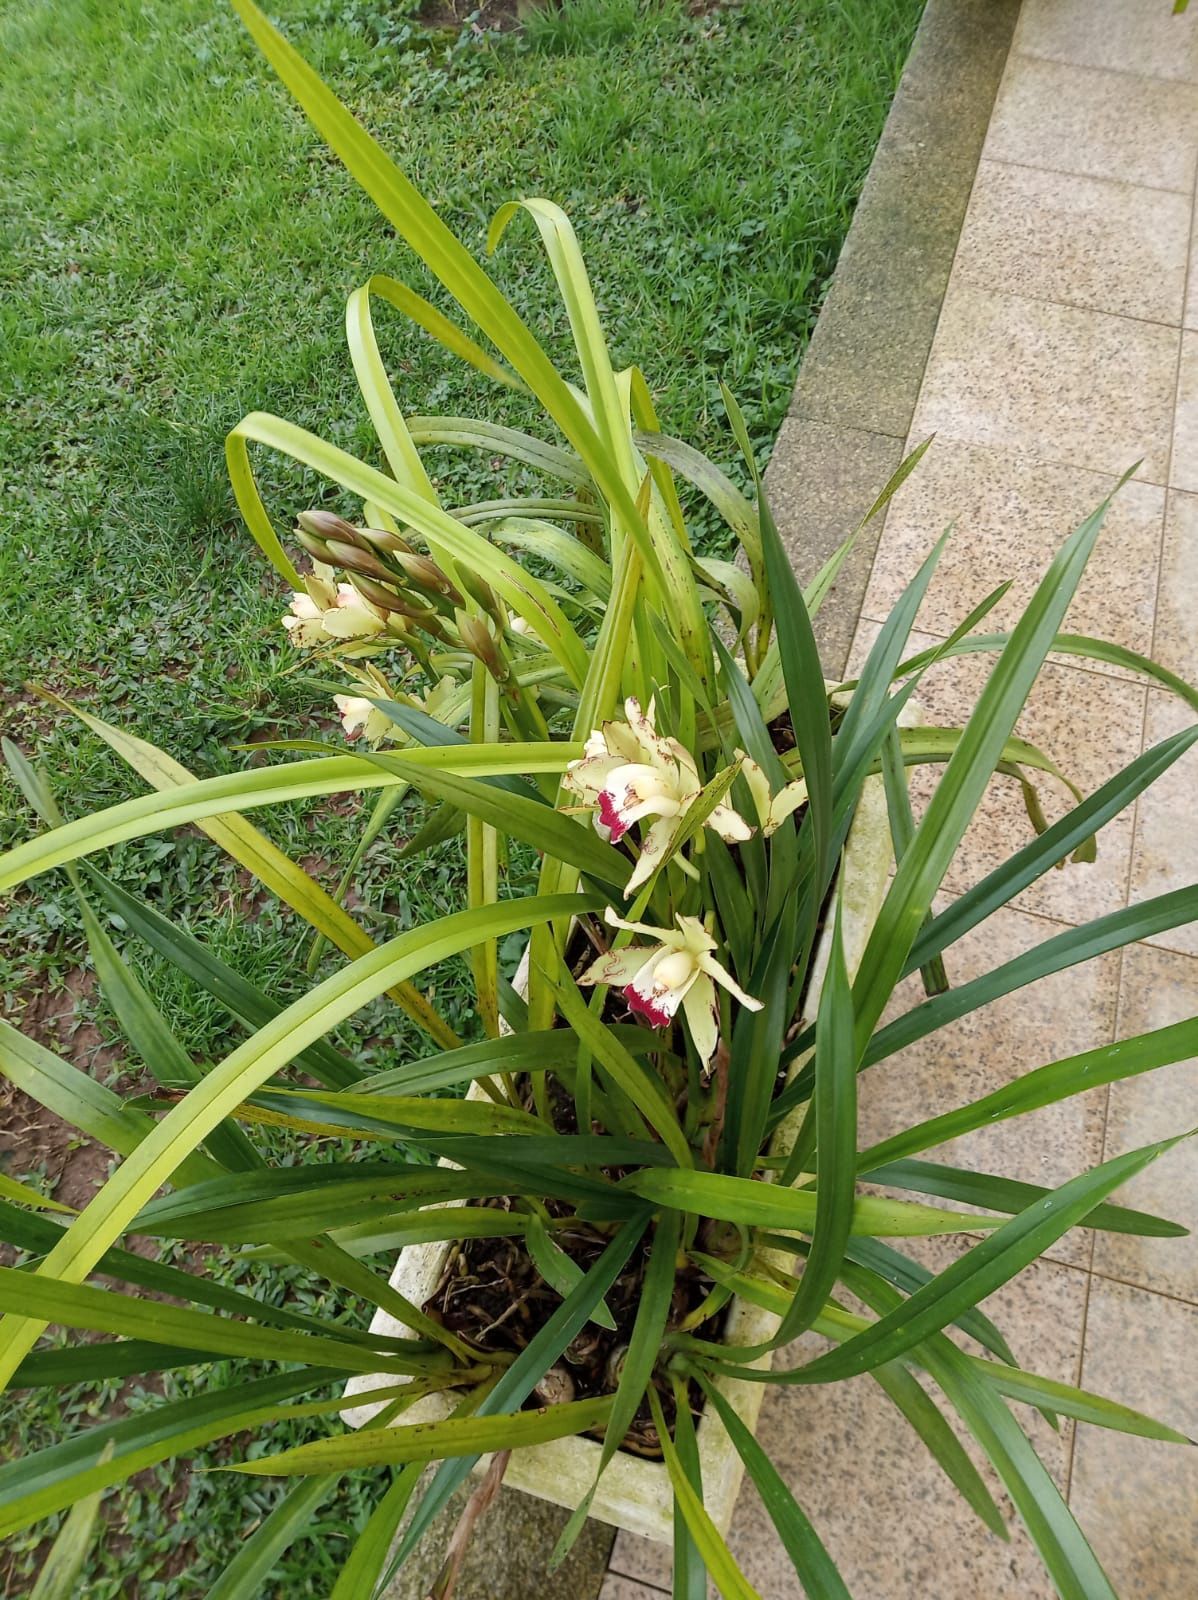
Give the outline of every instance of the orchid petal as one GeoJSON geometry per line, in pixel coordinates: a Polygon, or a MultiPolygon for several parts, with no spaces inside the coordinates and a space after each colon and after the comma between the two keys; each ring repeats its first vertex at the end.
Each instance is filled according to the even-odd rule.
{"type": "Polygon", "coordinates": [[[727,805],[717,804],[705,820],[705,825],[712,828],[725,843],[741,842],[751,837],[754,830],[745,821],[735,809],[727,805]]]}
{"type": "Polygon", "coordinates": [[[767,837],[773,834],[785,819],[807,800],[808,790],[804,780],[798,779],[786,785],[771,801],[768,815],[763,831],[767,837]]]}
{"type": "Polygon", "coordinates": [[[609,925],[626,931],[643,934],[664,945],[672,940],[677,944],[678,936],[671,930],[666,930],[653,925],[627,921],[621,918],[611,905],[604,908],[604,920],[609,925]]]}
{"type": "Polygon", "coordinates": [[[728,971],[710,954],[704,953],[699,959],[703,971],[718,982],[749,1010],[758,1011],[762,1009],[764,1002],[747,994],[736,982],[728,971]]]}
{"type": "Polygon", "coordinates": [[[695,1050],[704,1068],[708,1065],[717,1048],[719,1029],[719,1014],[714,984],[705,971],[697,976],[683,998],[682,1005],[695,1050]]]}
{"type": "Polygon", "coordinates": [[[625,898],[629,897],[652,873],[660,858],[667,850],[680,826],[680,818],[676,816],[664,816],[651,826],[642,842],[640,856],[625,888],[625,898]]]}
{"type": "Polygon", "coordinates": [[[582,986],[604,985],[623,988],[633,980],[645,964],[656,953],[652,947],[630,946],[622,950],[610,951],[598,957],[576,980],[582,986]]]}

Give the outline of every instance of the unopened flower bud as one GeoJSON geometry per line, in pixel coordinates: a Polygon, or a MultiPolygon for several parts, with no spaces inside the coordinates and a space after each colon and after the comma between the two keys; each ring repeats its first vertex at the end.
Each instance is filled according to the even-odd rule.
{"type": "Polygon", "coordinates": [[[378,556],[355,545],[336,539],[326,542],[330,561],[350,572],[368,575],[386,581],[394,578],[394,573],[378,556]]]}
{"type": "Polygon", "coordinates": [[[325,541],[301,528],[297,528],[295,534],[298,543],[318,561],[324,563],[328,563],[330,558],[328,546],[325,541]]]}
{"type": "Polygon", "coordinates": [[[365,528],[356,531],[360,540],[365,540],[375,548],[391,552],[411,553],[413,547],[399,535],[383,529],[365,528]]]}
{"type": "Polygon", "coordinates": [[[355,587],[363,597],[384,611],[420,621],[430,618],[435,614],[428,608],[417,605],[411,598],[356,572],[351,572],[351,579],[355,587]]]}
{"type": "Polygon", "coordinates": [[[459,609],[454,613],[461,645],[484,664],[493,677],[500,682],[504,682],[508,675],[507,664],[500,653],[490,628],[483,618],[471,616],[459,609]]]}
{"type": "Polygon", "coordinates": [[[476,574],[460,568],[459,573],[462,584],[469,594],[497,623],[501,628],[506,625],[507,617],[506,608],[488,582],[476,574]]]}
{"type": "Polygon", "coordinates": [[[464,606],[464,597],[441,568],[430,559],[424,556],[399,552],[394,558],[413,586],[425,592],[448,598],[455,606],[464,606]]]}
{"type": "Polygon", "coordinates": [[[299,529],[324,541],[335,539],[356,543],[358,536],[358,530],[344,518],[325,510],[313,509],[298,514],[297,519],[299,529]]]}

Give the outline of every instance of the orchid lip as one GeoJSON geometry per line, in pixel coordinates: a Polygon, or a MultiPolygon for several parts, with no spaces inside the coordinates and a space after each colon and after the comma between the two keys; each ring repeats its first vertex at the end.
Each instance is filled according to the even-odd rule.
{"type": "Polygon", "coordinates": [[[598,797],[598,811],[600,820],[610,831],[611,842],[618,842],[628,828],[628,824],[620,814],[608,792],[603,790],[598,797]]]}
{"type": "Polygon", "coordinates": [[[666,1027],[672,1020],[671,1014],[651,998],[647,998],[637,991],[632,983],[624,987],[623,993],[631,1011],[644,1016],[655,1027],[666,1027]]]}

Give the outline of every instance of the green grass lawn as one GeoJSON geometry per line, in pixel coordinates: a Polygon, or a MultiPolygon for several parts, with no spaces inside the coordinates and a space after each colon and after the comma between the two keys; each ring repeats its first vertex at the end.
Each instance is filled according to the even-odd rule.
{"type": "MultiPolygon", "coordinates": [[[[112,802],[140,787],[96,741],[50,713],[22,685],[35,678],[160,744],[202,774],[243,763],[235,745],[267,734],[310,735],[328,703],[306,688],[282,642],[280,588],[235,517],[223,470],[222,436],[248,409],[272,409],[373,460],[378,458],[343,345],[344,297],[376,269],[432,287],[271,80],[220,0],[11,0],[0,17],[0,452],[0,680],[6,735],[42,759],[68,813],[112,802]]],[[[495,207],[514,195],[543,194],[567,206],[580,236],[617,362],[644,366],[666,428],[732,464],[717,393],[722,378],[741,399],[762,459],[767,457],[921,9],[920,0],[754,0],[727,8],[580,0],[533,18],[524,35],[430,32],[412,22],[401,0],[275,0],[270,13],[476,250],[495,207]]],[[[216,1475],[182,1480],[164,1468],[108,1504],[111,1534],[90,1560],[88,1600],[189,1600],[206,1592],[218,1559],[276,1493],[216,1475]]],[[[212,846],[192,835],[122,847],[113,870],[284,1001],[302,986],[303,929],[259,900],[212,846]]],[[[65,982],[66,1023],[44,1035],[111,1077],[126,1065],[111,1056],[112,1022],[83,969],[77,914],[66,885],[48,880],[17,900],[0,939],[0,1007],[11,1018],[65,982]]],[[[409,410],[520,419],[520,399],[487,388],[383,309],[378,324],[400,403],[409,410]]],[[[411,812],[370,853],[357,886],[363,914],[387,933],[460,904],[461,858],[453,842],[395,876],[393,852],[411,824],[411,812]]],[[[549,275],[526,227],[510,230],[497,269],[505,290],[563,360],[569,343],[549,275]]],[[[349,854],[360,817],[349,806],[273,815],[266,826],[327,882],[349,854]]],[[[140,967],[186,1046],[203,1059],[231,1040],[223,1014],[174,976],[148,961],[140,967]]],[[[113,1394],[9,1409],[10,1442],[36,1447],[104,1412],[113,1394]]],[[[360,1019],[353,1048],[383,1063],[415,1042],[408,1023],[377,1007],[360,1019]]],[[[441,482],[467,500],[501,492],[489,464],[437,458],[441,482]]],[[[316,498],[315,484],[272,465],[266,478],[279,521],[316,498]]],[[[469,992],[458,966],[434,975],[439,1006],[468,1032],[469,992]]],[[[31,823],[14,786],[0,778],[0,845],[23,838],[31,823]]],[[[9,1148],[6,1169],[54,1185],[61,1168],[38,1153],[9,1148]]],[[[38,1541],[10,1543],[7,1593],[25,1592],[38,1541]]],[[[303,1593],[322,1593],[319,1560],[301,1545],[279,1573],[305,1574],[303,1593]]],[[[329,1523],[346,1527],[361,1511],[360,1485],[330,1502],[329,1523]]],[[[280,1275],[263,1292],[292,1292],[280,1275]]]]}

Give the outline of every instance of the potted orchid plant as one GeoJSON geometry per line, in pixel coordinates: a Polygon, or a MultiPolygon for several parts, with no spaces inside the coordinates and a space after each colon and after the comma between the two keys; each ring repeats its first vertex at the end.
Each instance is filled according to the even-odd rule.
{"type": "MultiPolygon", "coordinates": [[[[1037,805],[1033,775],[1057,769],[1013,730],[1049,651],[1111,656],[1115,647],[1059,633],[1106,508],[1070,535],[1010,634],[977,632],[997,593],[933,651],[911,654],[907,639],[940,550],[931,552],[850,683],[825,684],[811,623],[853,539],[801,590],[773,524],[736,402],[726,408],[754,493],[661,427],[643,374],[613,369],[573,231],[557,206],[525,200],[563,295],[580,381],[557,371],[528,326],[399,170],[249,0],[234,0],[255,41],[322,136],[460,308],[486,345],[397,280],[379,275],[349,297],[349,352],[387,469],[375,467],[272,415],[253,413],[228,438],[230,478],[247,526],[292,593],[282,628],[335,704],[351,744],[293,740],[276,760],[229,777],[195,778],[153,745],[76,711],[150,786],[144,797],[65,821],[42,772],[9,745],[8,765],[46,827],[0,860],[0,888],[63,869],[76,889],[95,970],[132,1043],[160,1079],[158,1096],[124,1101],[6,1023],[0,1025],[0,1075],[121,1157],[94,1201],[65,1222],[10,1179],[0,1200],[0,1236],[28,1258],[0,1272],[0,1381],[14,1389],[225,1360],[278,1364],[278,1371],[95,1426],[30,1459],[0,1467],[0,1533],[78,1508],[59,1536],[76,1546],[100,1491],[151,1464],[253,1432],[231,1470],[289,1479],[288,1491],[231,1558],[219,1595],[252,1595],[340,1473],[375,1473],[378,1498],[332,1589],[333,1600],[379,1594],[474,1468],[486,1471],[463,1531],[502,1478],[572,1507],[559,1556],[591,1513],[673,1542],[675,1596],[754,1595],[723,1542],[743,1472],[755,1483],[808,1594],[843,1597],[847,1589],[791,1487],[754,1438],[764,1388],[876,1376],[981,1520],[1001,1534],[1004,1516],[923,1386],[930,1378],[997,1471],[1062,1596],[1110,1596],[1111,1586],[1007,1402],[1177,1443],[1169,1425],[1026,1369],[978,1304],[1076,1226],[1169,1235],[1183,1230],[1108,1199],[1176,1139],[1114,1158],[1049,1193],[925,1157],[951,1137],[1196,1053],[1198,1020],[1027,1070],[998,1094],[941,1109],[876,1146],[859,1147],[858,1075],[932,1030],[1039,977],[1196,916],[1198,888],[1112,914],[946,992],[940,955],[1046,871],[1093,854],[1095,833],[1195,743],[1198,727],[1163,741],[1049,825],[1037,805]],[[96,858],[115,843],[193,822],[348,959],[283,1006],[102,871],[96,858]],[[368,790],[377,796],[364,841],[377,837],[406,792],[431,802],[425,842],[465,829],[468,867],[463,909],[377,945],[348,911],[248,819],[254,808],[368,790]],[[549,438],[485,420],[405,416],[390,385],[372,324],[375,300],[403,310],[456,357],[540,402],[549,438]],[[193,1242],[293,1264],[378,1307],[369,1330],[324,1320],[148,1258],[122,1243],[128,1236],[193,1242]],[[221,1062],[193,1063],[115,945],[97,907],[205,987],[247,1030],[221,1062]],[[1030,799],[1028,841],[986,879],[937,912],[933,897],[994,772],[1014,774],[1030,799]],[[419,454],[425,444],[485,449],[539,474],[537,495],[475,505],[445,505],[419,454]],[[373,1074],[331,1041],[334,1028],[386,995],[424,1030],[428,1053],[373,1074]],[[931,662],[980,649],[995,666],[964,728],[924,730],[912,700],[931,662]],[[250,446],[283,453],[327,480],[330,504],[300,511],[288,547],[259,494],[250,446]],[[478,1036],[459,1039],[419,985],[422,972],[456,954],[473,966],[478,1036]],[[353,1142],[347,1158],[273,1165],[253,1137],[264,1125],[353,1142]],[[707,558],[691,543],[679,483],[712,504],[739,541],[741,564],[707,558]],[[507,897],[501,863],[510,842],[539,852],[537,894],[507,897]],[[903,1242],[943,1233],[974,1241],[948,1270],[926,1271],[903,1242]],[[914,763],[939,763],[939,783],[917,821],[905,774],[914,763]],[[887,1011],[898,983],[921,971],[929,998],[896,1020],[887,1011]],[[773,1353],[812,1331],[826,1348],[778,1371],[773,1353]],[[309,1442],[274,1450],[272,1424],[311,1418],[309,1442]],[[502,978],[499,941],[528,938],[518,982],[502,978]],[[49,1324],[87,1333],[65,1352],[38,1348],[49,1324]]],[[[1147,660],[1115,652],[1198,708],[1198,693],[1147,660]]],[[[461,1537],[435,1592],[451,1594],[461,1537]]],[[[512,205],[495,218],[493,246],[517,214],[512,205]]]]}

